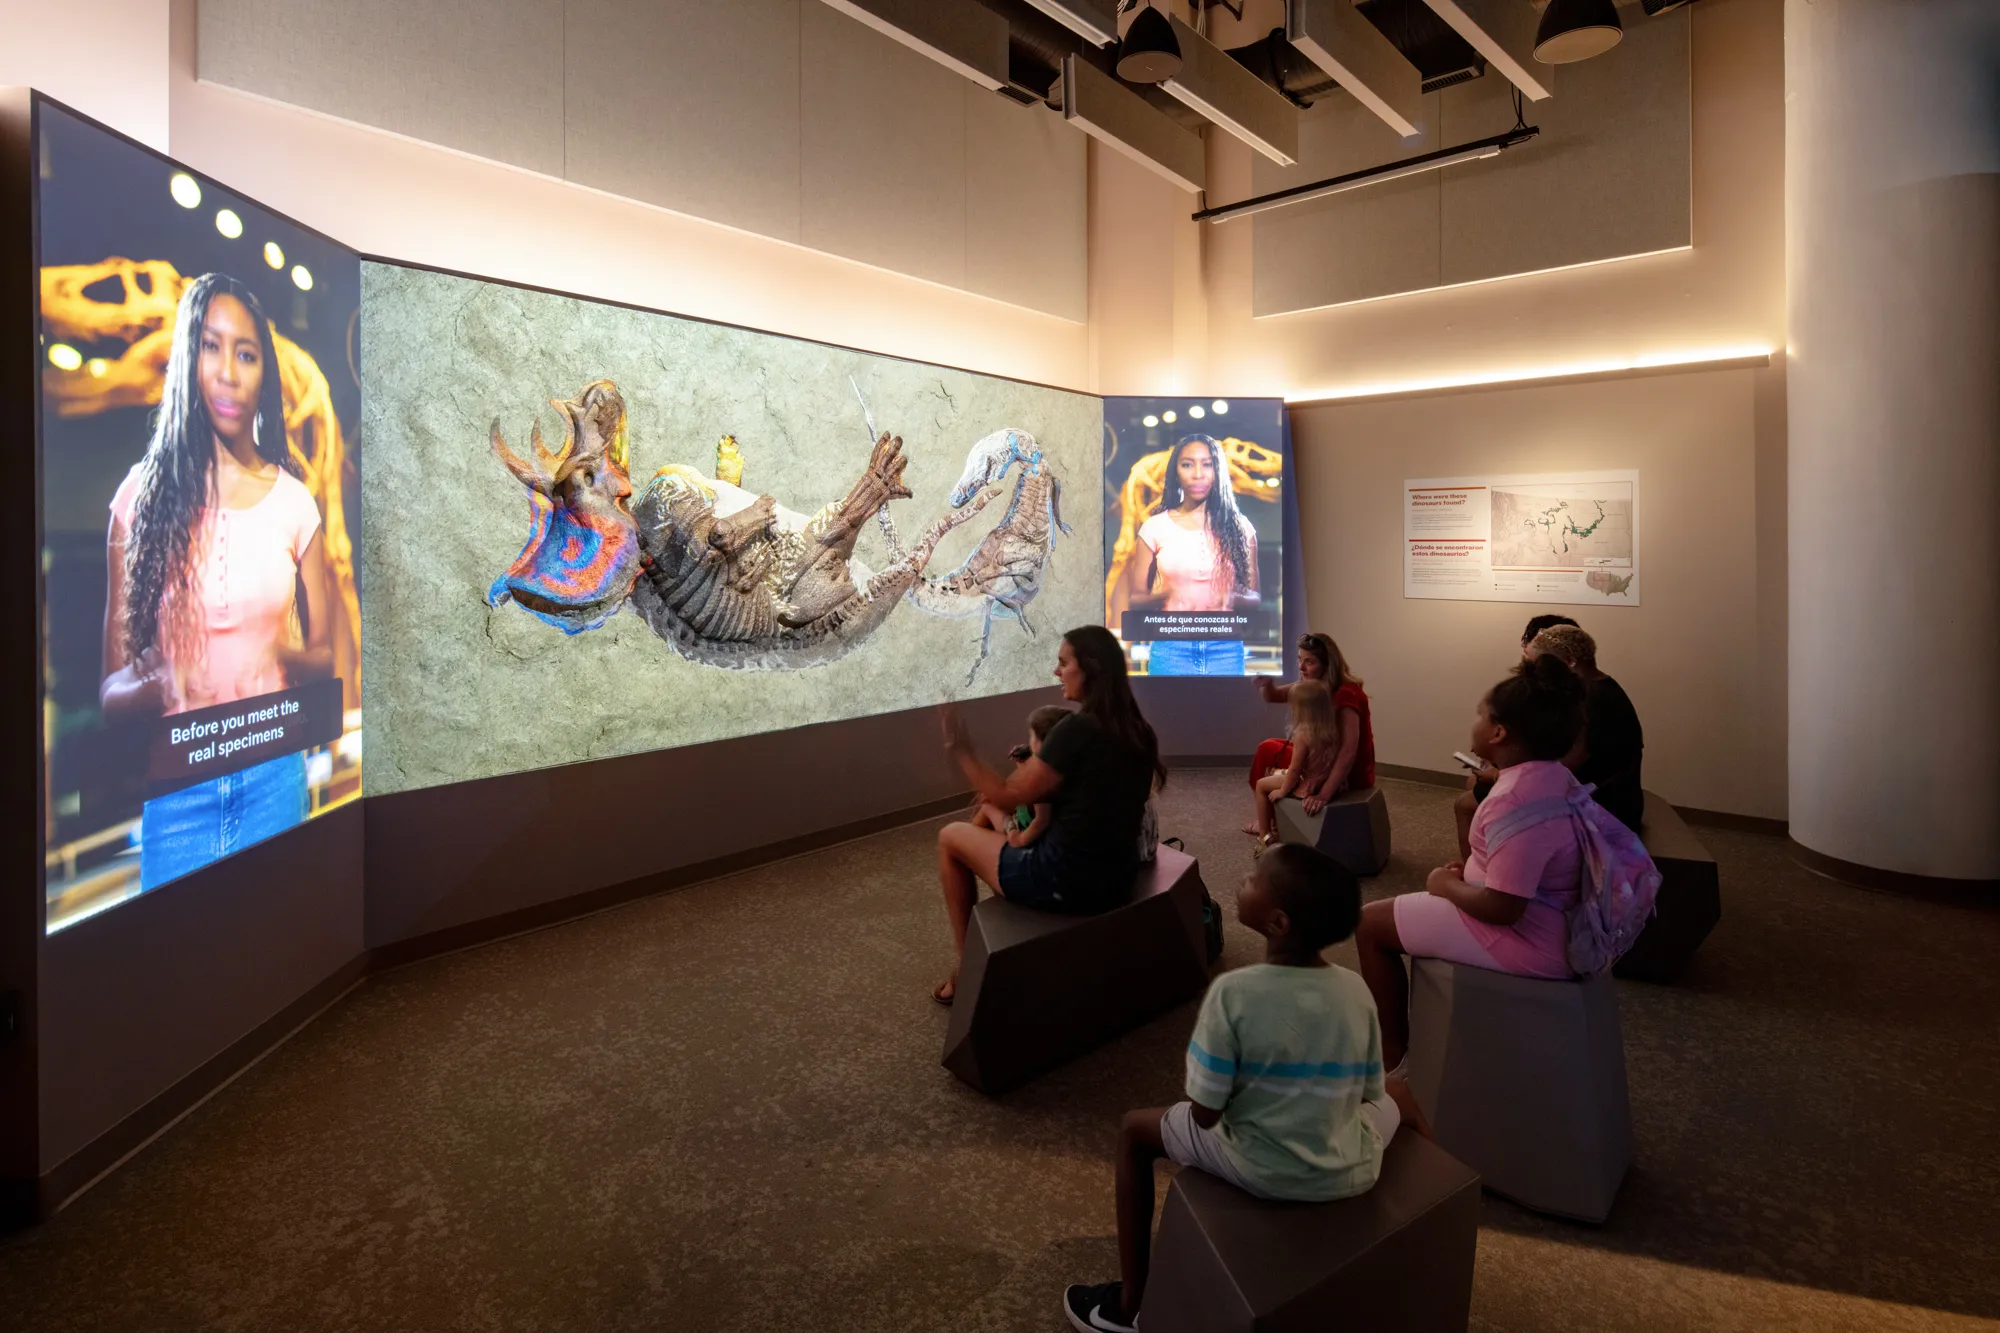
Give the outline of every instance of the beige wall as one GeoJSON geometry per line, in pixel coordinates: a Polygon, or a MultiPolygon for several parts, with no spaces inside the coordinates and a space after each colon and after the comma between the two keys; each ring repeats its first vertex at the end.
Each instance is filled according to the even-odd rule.
{"type": "MultiPolygon", "coordinates": [[[[1693,99],[1694,247],[1689,250],[1265,319],[1252,318],[1252,233],[1239,222],[1209,227],[1204,234],[1211,382],[1240,394],[1263,392],[1298,396],[1356,386],[1720,346],[1783,346],[1785,313],[1783,206],[1784,136],[1782,3],[1778,0],[1704,0],[1690,9],[1693,99]]],[[[1252,194],[1250,153],[1225,135],[1209,135],[1209,200],[1218,203],[1252,194]]],[[[1628,23],[1646,23],[1643,14],[1627,11],[1628,23]]]]}
{"type": "MultiPolygon", "coordinates": [[[[1092,162],[1093,335],[1100,346],[1100,391],[1111,393],[1163,393],[1175,373],[1229,393],[1305,397],[1411,383],[1713,349],[1781,348],[1785,342],[1783,0],[1705,0],[1689,10],[1693,112],[1693,248],[1263,319],[1252,316],[1254,220],[1197,227],[1186,220],[1198,205],[1171,187],[1150,188],[1144,171],[1107,153],[1092,162]],[[1193,244],[1202,281],[1193,287],[1175,280],[1193,244]],[[1206,330],[1198,356],[1176,346],[1176,330],[1206,330]],[[1096,271],[1114,247],[1116,273],[1096,271]]],[[[1252,151],[1223,133],[1208,132],[1209,205],[1252,195],[1252,151]]]]}
{"type": "MultiPolygon", "coordinates": [[[[1258,266],[1252,306],[1259,315],[1272,315],[1688,247],[1691,242],[1691,140],[1690,11],[1683,7],[1650,20],[1635,12],[1622,41],[1608,54],[1564,67],[1554,82],[1555,94],[1522,112],[1540,134],[1519,150],[1264,213],[1249,224],[1258,266]]],[[[1452,86],[1422,98],[1421,135],[1406,141],[1351,97],[1324,97],[1300,115],[1300,161],[1288,169],[1256,157],[1250,185],[1260,195],[1489,137],[1513,125],[1512,86],[1496,75],[1452,86]]]]}
{"type": "Polygon", "coordinates": [[[168,141],[168,0],[90,0],[87,23],[78,23],[79,8],[46,0],[0,0],[0,85],[32,86],[161,151],[168,141]]]}
{"type": "Polygon", "coordinates": [[[1790,404],[1798,482],[1791,495],[1793,598],[1791,708],[1802,724],[1791,744],[1792,836],[1815,852],[1882,870],[1966,880],[2000,881],[2000,566],[1989,545],[2000,488],[2000,128],[1993,111],[1995,51],[2000,51],[2000,5],[1991,0],[1936,0],[1890,7],[1868,0],[1794,0],[1787,6],[1788,200],[1791,359],[1790,404]]]}
{"type": "Polygon", "coordinates": [[[1678,804],[1773,818],[1785,815],[1783,378],[1777,371],[1738,369],[1651,375],[1302,407],[1293,412],[1311,624],[1333,635],[1369,687],[1378,757],[1386,763],[1450,771],[1452,750],[1464,747],[1476,699],[1517,660],[1521,625],[1542,609],[1571,614],[1599,640],[1601,666],[1626,687],[1646,727],[1645,785],[1678,804]],[[1406,600],[1403,595],[1402,484],[1407,477],[1638,468],[1646,591],[1638,608],[1406,600]]]}
{"type": "MultiPolygon", "coordinates": [[[[1640,609],[1578,617],[1604,639],[1606,666],[1629,686],[1649,728],[1648,785],[1681,804],[1765,817],[1786,815],[1785,733],[1784,62],[1782,0],[1706,0],[1691,9],[1694,245],[1693,249],[1281,316],[1253,318],[1252,232],[1241,223],[1196,228],[1187,199],[1109,154],[1093,159],[1093,333],[1099,391],[1311,395],[1718,350],[1778,349],[1770,368],[1383,398],[1294,409],[1309,599],[1315,626],[1336,634],[1371,683],[1382,759],[1419,768],[1448,769],[1477,696],[1505,667],[1522,622],[1539,607],[1402,600],[1400,483],[1405,477],[1577,468],[1640,468],[1645,519],[1646,601],[1640,609]],[[1193,245],[1201,281],[1181,281],[1193,245]],[[1198,355],[1186,345],[1192,329],[1205,331],[1198,355]]],[[[1208,134],[1210,205],[1252,194],[1251,152],[1224,135],[1208,134]]]]}
{"type": "Polygon", "coordinates": [[[176,157],[348,243],[383,257],[443,267],[1072,388],[1087,389],[1087,330],[1082,324],[679,214],[196,81],[194,0],[173,0],[170,149],[176,157]]]}
{"type": "Polygon", "coordinates": [[[1084,136],[1045,107],[1017,105],[817,0],[495,0],[469,7],[461,0],[200,0],[197,66],[202,80],[1082,323],[1086,313],[1084,136]]]}

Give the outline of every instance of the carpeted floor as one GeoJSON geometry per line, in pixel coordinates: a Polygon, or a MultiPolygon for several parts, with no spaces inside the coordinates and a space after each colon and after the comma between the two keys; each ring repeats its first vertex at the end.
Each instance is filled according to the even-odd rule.
{"type": "MultiPolygon", "coordinates": [[[[38,1330],[368,1330],[1059,1330],[1063,1284],[1115,1276],[1109,1149],[1120,1110],[1175,1097],[1192,1005],[997,1102],[965,1089],[936,1065],[946,1016],[925,998],[947,962],[928,823],[377,977],[48,1224],[0,1242],[0,1326],[38,1330]]],[[[1619,983],[1638,1156],[1609,1224],[1601,1229],[1543,1219],[1487,1198],[1471,1322],[1477,1330],[1957,1330],[2000,1322],[1999,914],[1888,897],[1822,880],[1793,865],[1776,838],[1702,829],[1722,868],[1726,915],[1682,985],[1619,983]]],[[[1163,832],[1184,838],[1225,907],[1249,865],[1244,786],[1233,772],[1180,771],[1162,800],[1163,832]]],[[[1451,853],[1450,791],[1389,782],[1398,854],[1370,896],[1410,890],[1451,853]]],[[[1232,921],[1227,963],[1252,961],[1252,940],[1232,921]]]]}

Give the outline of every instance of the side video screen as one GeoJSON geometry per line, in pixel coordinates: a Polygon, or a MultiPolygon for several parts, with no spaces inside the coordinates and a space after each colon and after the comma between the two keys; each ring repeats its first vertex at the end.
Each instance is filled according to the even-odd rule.
{"type": "Polygon", "coordinates": [[[1124,642],[1132,672],[1159,676],[1283,674],[1283,487],[1288,484],[1282,399],[1112,397],[1104,400],[1104,622],[1124,642]]]}
{"type": "Polygon", "coordinates": [[[1098,398],[810,342],[420,269],[367,262],[361,276],[370,365],[365,390],[368,618],[365,629],[372,795],[1048,686],[1062,631],[1099,619],[1098,398]]]}
{"type": "Polygon", "coordinates": [[[210,180],[43,101],[36,109],[44,614],[46,929],[52,933],[286,830],[361,794],[358,258],[210,180]]]}

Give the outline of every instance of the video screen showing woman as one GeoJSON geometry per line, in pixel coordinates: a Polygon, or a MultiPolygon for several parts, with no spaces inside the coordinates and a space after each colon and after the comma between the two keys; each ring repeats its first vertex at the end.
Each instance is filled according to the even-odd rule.
{"type": "Polygon", "coordinates": [[[1283,438],[1281,400],[1110,398],[1105,405],[1107,503],[1106,622],[1124,642],[1132,671],[1158,676],[1275,674],[1282,670],[1281,617],[1283,438]]]}
{"type": "Polygon", "coordinates": [[[358,483],[352,424],[358,417],[358,261],[342,248],[44,101],[38,109],[45,614],[46,929],[56,931],[293,827],[360,794],[359,591],[353,557],[358,483]]]}

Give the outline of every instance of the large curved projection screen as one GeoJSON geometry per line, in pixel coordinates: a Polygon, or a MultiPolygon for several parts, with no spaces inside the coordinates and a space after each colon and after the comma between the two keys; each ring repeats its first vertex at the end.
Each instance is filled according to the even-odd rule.
{"type": "Polygon", "coordinates": [[[364,398],[368,613],[364,636],[372,793],[386,793],[1048,685],[1061,630],[1101,618],[1100,400],[1085,395],[426,270],[365,262],[362,311],[370,347],[364,398]]]}

